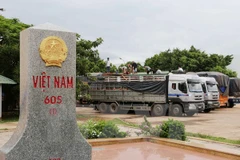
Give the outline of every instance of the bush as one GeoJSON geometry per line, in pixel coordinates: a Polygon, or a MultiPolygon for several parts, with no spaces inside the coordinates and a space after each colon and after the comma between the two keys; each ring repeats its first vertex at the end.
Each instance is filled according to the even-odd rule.
{"type": "Polygon", "coordinates": [[[185,127],[183,123],[179,121],[171,119],[168,119],[168,121],[163,121],[163,122],[160,126],[152,127],[151,123],[149,122],[145,116],[144,117],[144,121],[139,127],[141,130],[141,132],[137,132],[136,134],[141,135],[153,136],[167,138],[175,139],[180,140],[186,140],[186,138],[185,127]]]}
{"type": "Polygon", "coordinates": [[[85,123],[80,125],[79,127],[80,131],[85,138],[87,139],[104,138],[122,138],[127,136],[127,133],[125,132],[120,132],[119,129],[113,122],[109,121],[105,121],[101,120],[102,121],[96,121],[90,120],[85,123]]]}
{"type": "Polygon", "coordinates": [[[183,123],[179,121],[171,119],[168,119],[168,121],[164,121],[161,126],[160,129],[161,127],[160,137],[169,138],[174,139],[181,140],[185,141],[186,139],[185,127],[183,123]]]}

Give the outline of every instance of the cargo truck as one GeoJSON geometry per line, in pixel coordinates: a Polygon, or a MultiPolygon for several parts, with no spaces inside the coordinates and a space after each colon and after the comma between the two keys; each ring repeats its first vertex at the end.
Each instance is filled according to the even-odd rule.
{"type": "Polygon", "coordinates": [[[228,106],[229,102],[228,104],[229,94],[229,86],[230,78],[226,75],[222,73],[218,72],[197,72],[197,74],[201,77],[212,77],[216,79],[214,80],[216,80],[218,84],[219,96],[219,100],[220,106],[224,106],[224,107],[228,106]]]}
{"type": "Polygon", "coordinates": [[[235,105],[240,103],[240,79],[238,78],[230,78],[229,87],[229,94],[228,103],[228,107],[231,108],[235,106],[235,105]]]}
{"type": "Polygon", "coordinates": [[[204,94],[205,107],[204,111],[205,113],[209,113],[212,109],[219,108],[220,106],[219,97],[219,93],[217,85],[218,84],[216,80],[214,79],[216,78],[210,77],[200,77],[202,83],[202,87],[204,94]]]}
{"type": "Polygon", "coordinates": [[[95,81],[88,82],[90,86],[89,92],[93,105],[97,107],[100,112],[105,113],[110,113],[114,114],[120,111],[149,111],[152,116],[163,116],[168,114],[172,116],[182,116],[183,114],[191,116],[205,109],[203,93],[200,80],[198,76],[194,75],[179,74],[163,75],[157,75],[151,74],[147,75],[140,75],[110,74],[103,74],[101,75],[95,76],[95,81]]]}

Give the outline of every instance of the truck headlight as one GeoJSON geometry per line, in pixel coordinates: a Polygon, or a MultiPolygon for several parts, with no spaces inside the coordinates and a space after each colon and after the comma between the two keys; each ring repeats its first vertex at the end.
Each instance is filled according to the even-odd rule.
{"type": "Polygon", "coordinates": [[[190,104],[189,109],[192,110],[196,110],[196,106],[192,104],[190,104]]]}

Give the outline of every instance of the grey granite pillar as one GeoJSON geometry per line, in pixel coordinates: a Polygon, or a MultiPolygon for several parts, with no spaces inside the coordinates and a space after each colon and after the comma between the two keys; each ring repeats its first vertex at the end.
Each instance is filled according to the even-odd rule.
{"type": "Polygon", "coordinates": [[[75,96],[76,78],[76,34],[51,24],[45,24],[29,28],[21,32],[20,39],[20,118],[19,123],[15,132],[11,138],[0,150],[0,160],[87,160],[91,159],[91,147],[81,135],[76,122],[76,100],[75,96]]]}
{"type": "Polygon", "coordinates": [[[2,117],[2,84],[0,84],[0,120],[2,117]]]}

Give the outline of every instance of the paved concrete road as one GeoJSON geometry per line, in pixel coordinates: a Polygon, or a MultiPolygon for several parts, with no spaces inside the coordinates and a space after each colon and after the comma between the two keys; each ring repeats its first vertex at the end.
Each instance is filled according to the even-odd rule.
{"type": "MultiPolygon", "coordinates": [[[[238,105],[233,108],[220,108],[210,112],[211,113],[200,113],[191,117],[170,117],[166,116],[160,117],[150,117],[149,115],[148,119],[152,124],[157,125],[166,120],[169,118],[172,118],[181,121],[185,124],[186,130],[188,132],[199,133],[220,137],[224,137],[224,138],[240,140],[240,105],[238,105]]],[[[81,107],[77,107],[77,113],[86,115],[90,115],[108,119],[118,118],[123,119],[129,122],[132,122],[137,124],[141,124],[143,121],[144,112],[136,115],[134,114],[102,114],[96,111],[91,108],[81,107]]]]}
{"type": "MultiPolygon", "coordinates": [[[[148,117],[148,120],[155,125],[161,124],[161,122],[170,118],[176,119],[183,122],[185,124],[187,133],[188,132],[201,133],[216,136],[240,140],[240,105],[233,108],[221,108],[207,114],[203,113],[196,115],[192,117],[148,117]]],[[[144,121],[143,120],[144,113],[140,113],[136,115],[134,114],[102,114],[97,111],[93,110],[93,108],[85,107],[77,107],[76,109],[77,113],[82,115],[86,117],[86,119],[89,117],[98,117],[102,119],[110,119],[119,118],[127,121],[139,124],[144,121]]],[[[17,125],[17,122],[10,122],[8,123],[0,124],[0,147],[11,137],[17,125]]],[[[238,153],[240,148],[231,146],[226,146],[222,144],[215,144],[208,142],[201,141],[195,140],[191,140],[189,142],[198,144],[203,145],[207,148],[218,149],[224,150],[231,153],[238,153]]],[[[122,131],[126,131],[125,127],[120,127],[122,131]]],[[[135,133],[135,130],[131,128],[129,131],[135,133]]],[[[132,135],[135,136],[137,135],[132,135]]]]}
{"type": "MultiPolygon", "coordinates": [[[[181,121],[185,124],[186,130],[188,132],[199,133],[220,137],[224,137],[224,138],[240,140],[240,105],[237,106],[233,108],[220,108],[213,111],[209,113],[200,113],[191,117],[149,117],[148,119],[151,123],[156,125],[169,118],[172,118],[181,121]]],[[[141,118],[135,118],[133,119],[126,119],[127,121],[136,123],[140,124],[144,120],[141,118]]]]}

